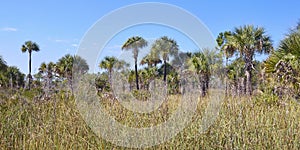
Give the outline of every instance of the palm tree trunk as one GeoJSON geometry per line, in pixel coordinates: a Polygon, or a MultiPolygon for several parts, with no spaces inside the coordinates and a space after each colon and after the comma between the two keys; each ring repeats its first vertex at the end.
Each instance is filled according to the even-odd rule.
{"type": "Polygon", "coordinates": [[[112,69],[109,69],[109,82],[112,89],[112,69]]]}
{"type": "Polygon", "coordinates": [[[166,61],[166,60],[164,60],[164,82],[166,82],[167,68],[166,64],[167,66],[166,61]]]}
{"type": "Polygon", "coordinates": [[[251,68],[249,70],[248,67],[245,73],[246,75],[246,94],[249,96],[253,95],[252,94],[252,87],[251,80],[252,82],[251,68]]]}
{"type": "Polygon", "coordinates": [[[139,89],[139,82],[138,77],[139,79],[138,75],[137,66],[137,60],[135,60],[135,69],[136,83],[136,87],[138,91],[139,89]]]}
{"type": "Polygon", "coordinates": [[[30,50],[29,53],[29,68],[28,81],[28,88],[30,91],[31,82],[32,78],[31,73],[31,54],[32,54],[30,50]]]}
{"type": "Polygon", "coordinates": [[[31,54],[33,53],[29,52],[29,73],[31,76],[31,54]]]}
{"type": "Polygon", "coordinates": [[[227,69],[228,65],[228,57],[226,57],[226,66],[225,73],[226,71],[225,78],[225,96],[228,96],[228,82],[227,84],[228,80],[228,67],[227,69]]]}
{"type": "Polygon", "coordinates": [[[206,94],[206,83],[205,79],[206,81],[205,75],[201,74],[199,75],[200,85],[200,92],[202,97],[204,97],[206,94]]]}
{"type": "Polygon", "coordinates": [[[248,54],[250,55],[246,55],[245,58],[245,68],[246,84],[246,95],[251,96],[252,94],[252,76],[251,72],[252,70],[252,66],[253,54],[248,54]]]}

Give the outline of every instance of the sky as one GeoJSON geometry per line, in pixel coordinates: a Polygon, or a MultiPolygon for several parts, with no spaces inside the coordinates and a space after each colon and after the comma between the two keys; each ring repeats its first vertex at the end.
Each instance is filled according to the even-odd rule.
{"type": "MultiPolygon", "coordinates": [[[[63,1],[55,0],[42,1],[38,0],[31,0],[23,1],[12,0],[10,1],[2,1],[0,8],[0,54],[9,66],[17,66],[24,73],[28,73],[28,54],[22,53],[20,49],[22,45],[25,41],[30,40],[39,44],[41,51],[32,55],[32,68],[33,73],[37,73],[39,65],[43,62],[55,62],[60,58],[66,54],[76,54],[82,39],[89,29],[98,21],[115,10],[125,6],[149,1],[141,1],[133,0],[123,1],[119,0],[103,1],[96,0],[84,1],[75,1],[67,0],[63,1]]],[[[300,18],[300,1],[296,0],[288,0],[284,1],[268,0],[263,1],[259,0],[243,1],[234,0],[218,1],[214,0],[206,1],[184,0],[186,1],[174,0],[159,0],[150,2],[156,2],[167,3],[182,8],[198,18],[210,31],[215,38],[221,32],[227,31],[243,25],[250,24],[265,28],[267,34],[271,36],[276,48],[280,40],[284,38],[288,31],[296,25],[300,18]]],[[[125,29],[112,37],[103,50],[107,54],[123,56],[120,51],[120,47],[128,38],[137,34],[143,37],[151,42],[164,35],[174,38],[178,43],[180,50],[185,51],[193,51],[197,49],[197,46],[183,34],[171,28],[163,26],[147,25],[136,26],[125,29]]],[[[124,20],[129,19],[124,15],[124,20]]],[[[103,56],[99,56],[99,61],[102,57],[103,56]]]]}

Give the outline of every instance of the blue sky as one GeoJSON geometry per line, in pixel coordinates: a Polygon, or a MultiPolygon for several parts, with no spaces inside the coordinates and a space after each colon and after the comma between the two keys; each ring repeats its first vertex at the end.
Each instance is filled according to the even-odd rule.
{"type": "MultiPolygon", "coordinates": [[[[33,54],[33,65],[32,63],[33,72],[36,73],[39,66],[42,62],[47,62],[51,61],[56,62],[59,58],[68,53],[75,54],[82,38],[91,26],[97,22],[100,18],[114,10],[127,5],[150,1],[141,1],[133,0],[127,1],[115,0],[103,2],[98,0],[84,1],[73,1],[69,0],[63,1],[54,0],[44,1],[33,0],[21,1],[11,0],[13,1],[5,1],[1,2],[0,11],[0,55],[7,61],[8,65],[18,66],[22,72],[28,73],[28,54],[21,53],[20,48],[25,41],[30,40],[37,42],[40,46],[41,51],[33,54]]],[[[300,17],[300,1],[295,0],[277,1],[268,0],[264,1],[255,0],[249,1],[235,1],[231,0],[223,1],[197,1],[193,0],[178,1],[170,1],[162,0],[157,2],[168,3],[182,8],[188,11],[200,19],[209,29],[215,37],[222,31],[231,30],[235,27],[247,24],[251,24],[264,27],[274,42],[276,47],[281,38],[282,39],[289,29],[296,25],[300,17]]],[[[171,37],[178,41],[179,45],[182,50],[195,50],[194,44],[186,44],[189,42],[181,42],[184,38],[177,33],[162,27],[161,30],[157,30],[152,26],[145,26],[126,30],[122,33],[116,35],[106,47],[107,51],[119,50],[119,46],[129,37],[133,36],[131,31],[135,31],[146,38],[152,39],[160,37],[159,31],[166,33],[171,37]],[[150,30],[143,30],[148,27],[150,30]]]]}

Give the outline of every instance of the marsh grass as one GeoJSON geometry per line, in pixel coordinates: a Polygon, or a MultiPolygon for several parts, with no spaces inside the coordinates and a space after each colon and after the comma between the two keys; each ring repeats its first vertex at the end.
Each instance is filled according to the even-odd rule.
{"type": "MultiPolygon", "coordinates": [[[[222,104],[219,115],[213,125],[209,127],[207,131],[202,134],[199,133],[199,128],[202,124],[201,120],[209,101],[208,99],[201,99],[196,113],[193,117],[193,122],[173,138],[165,143],[147,149],[300,149],[300,105],[294,101],[288,98],[281,100],[275,99],[270,96],[261,96],[250,99],[246,97],[242,98],[226,98],[222,104]]],[[[106,141],[95,135],[82,118],[76,108],[75,100],[71,97],[68,97],[61,93],[53,95],[50,100],[37,102],[33,98],[31,93],[24,93],[6,92],[0,91],[1,100],[0,111],[0,143],[1,149],[127,149],[125,148],[116,146],[106,141]]],[[[121,106],[118,102],[108,99],[101,101],[107,112],[117,120],[123,124],[134,127],[145,127],[154,126],[167,120],[169,115],[177,108],[178,100],[178,96],[174,95],[169,97],[158,110],[148,114],[138,114],[127,110],[121,106]]]]}

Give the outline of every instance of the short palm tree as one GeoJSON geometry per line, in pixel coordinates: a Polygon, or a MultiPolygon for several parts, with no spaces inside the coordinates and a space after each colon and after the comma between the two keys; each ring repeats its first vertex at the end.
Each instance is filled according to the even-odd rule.
{"type": "Polygon", "coordinates": [[[21,50],[23,53],[28,52],[29,54],[29,73],[27,77],[28,79],[28,87],[30,90],[31,79],[32,81],[31,70],[31,56],[33,51],[39,52],[38,51],[40,50],[38,44],[34,42],[30,41],[26,41],[25,44],[22,45],[21,50]]]}
{"type": "Polygon", "coordinates": [[[154,67],[158,64],[162,62],[159,58],[160,57],[156,57],[153,53],[152,55],[151,53],[147,55],[141,60],[140,64],[142,65],[147,64],[148,68],[150,67],[154,67]]]}
{"type": "Polygon", "coordinates": [[[205,96],[207,94],[209,82],[210,72],[209,64],[208,60],[204,54],[205,53],[199,52],[195,53],[194,53],[188,61],[189,70],[196,73],[199,77],[200,84],[201,90],[200,88],[201,96],[205,96]]]}
{"type": "Polygon", "coordinates": [[[7,67],[6,62],[2,57],[1,55],[0,57],[0,67],[1,71],[6,69],[7,67]]]}
{"type": "Polygon", "coordinates": [[[62,79],[65,78],[69,80],[70,81],[72,77],[72,71],[73,63],[74,59],[72,55],[68,54],[64,56],[58,60],[57,65],[57,71],[59,75],[62,79]]]}
{"type": "Polygon", "coordinates": [[[273,78],[271,79],[276,79],[274,83],[279,83],[281,87],[286,87],[290,84],[294,89],[297,94],[300,90],[300,80],[299,76],[300,72],[299,73],[300,67],[300,24],[299,24],[296,29],[291,31],[286,38],[281,41],[279,46],[277,50],[272,52],[268,59],[266,60],[264,65],[266,73],[270,73],[274,74],[273,78]]]}
{"type": "Polygon", "coordinates": [[[158,54],[162,59],[164,63],[164,77],[163,79],[166,83],[167,67],[167,61],[169,61],[170,56],[177,56],[178,54],[178,46],[176,41],[167,37],[168,36],[163,36],[154,42],[151,49],[151,53],[158,54]]]}
{"type": "Polygon", "coordinates": [[[71,89],[71,90],[73,94],[73,79],[77,77],[74,76],[85,74],[89,69],[89,67],[85,59],[84,59],[77,55],[73,56],[69,54],[66,54],[66,55],[59,59],[57,63],[56,64],[56,72],[61,80],[66,80],[68,83],[71,89]]]}
{"type": "Polygon", "coordinates": [[[49,88],[52,86],[52,81],[55,76],[56,72],[57,72],[56,65],[55,63],[51,62],[47,64],[43,62],[40,66],[39,69],[39,73],[43,75],[44,80],[45,84],[46,87],[49,88]]]}
{"type": "Polygon", "coordinates": [[[108,75],[110,84],[112,83],[112,73],[114,65],[116,64],[118,60],[116,59],[118,58],[112,57],[107,57],[109,56],[105,57],[101,62],[100,61],[99,68],[106,69],[108,71],[108,75]]]}
{"type": "Polygon", "coordinates": [[[229,70],[228,69],[228,62],[229,58],[233,56],[236,50],[232,44],[234,43],[230,41],[234,39],[230,36],[233,34],[229,31],[225,31],[224,33],[222,32],[218,34],[217,40],[216,40],[220,50],[224,53],[223,54],[225,57],[226,63],[225,61],[226,69],[225,88],[225,95],[228,95],[228,78],[229,80],[228,74],[229,70]]]}
{"type": "Polygon", "coordinates": [[[8,66],[7,66],[5,61],[2,57],[1,55],[0,57],[0,87],[4,85],[6,82],[7,78],[5,76],[6,71],[8,66]]]}
{"type": "Polygon", "coordinates": [[[144,47],[147,46],[148,42],[144,39],[143,38],[138,36],[135,36],[130,38],[123,44],[122,49],[123,50],[132,50],[133,54],[133,56],[135,64],[135,70],[136,86],[137,90],[139,90],[138,74],[137,67],[137,60],[139,52],[139,49],[144,47]]]}

